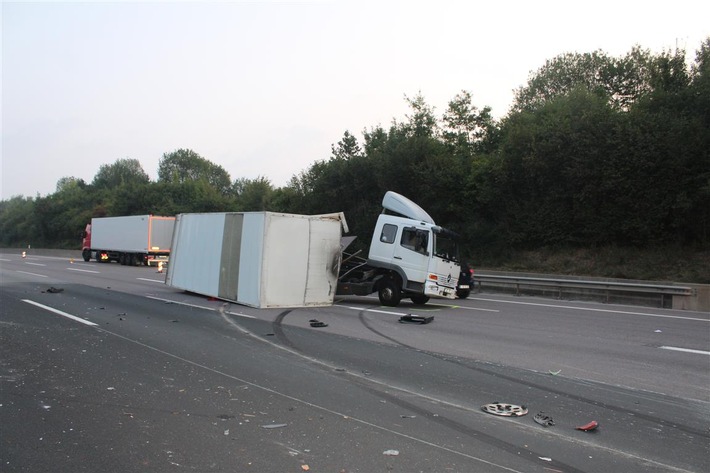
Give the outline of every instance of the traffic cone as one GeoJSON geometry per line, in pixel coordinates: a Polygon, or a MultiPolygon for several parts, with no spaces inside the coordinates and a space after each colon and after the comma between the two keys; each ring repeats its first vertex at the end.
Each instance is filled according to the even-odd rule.
{"type": "Polygon", "coordinates": [[[163,265],[162,261],[159,261],[158,264],[158,273],[163,273],[163,265]]]}
{"type": "Polygon", "coordinates": [[[22,254],[22,258],[26,258],[26,251],[23,251],[22,254]]]}

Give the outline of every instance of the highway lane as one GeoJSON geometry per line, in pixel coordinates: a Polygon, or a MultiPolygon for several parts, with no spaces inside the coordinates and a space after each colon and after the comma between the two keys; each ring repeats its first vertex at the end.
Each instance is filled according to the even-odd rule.
{"type": "MultiPolygon", "coordinates": [[[[312,471],[702,471],[708,468],[708,314],[483,295],[453,304],[431,304],[422,309],[406,303],[397,308],[382,308],[372,298],[348,298],[327,309],[259,310],[204,299],[164,287],[155,269],[0,255],[2,282],[2,426],[34,413],[37,427],[48,423],[36,392],[71,392],[73,402],[64,402],[55,432],[71,417],[71,405],[91,412],[82,418],[82,430],[98,444],[85,457],[87,465],[106,460],[103,470],[143,471],[146,460],[151,471],[166,471],[177,464],[199,471],[301,471],[306,463],[312,471]],[[528,405],[530,415],[512,419],[482,413],[480,405],[495,401],[528,405]],[[432,325],[398,324],[400,313],[433,313],[432,325]],[[99,324],[89,327],[22,300],[31,300],[99,324]],[[152,445],[109,440],[129,428],[133,441],[151,432],[152,445]],[[541,410],[553,416],[557,425],[544,429],[531,420],[541,410]],[[270,414],[274,424],[287,423],[288,427],[253,429],[255,420],[270,414]],[[597,419],[601,425],[595,432],[579,432],[573,426],[597,419]],[[329,326],[314,330],[307,322],[315,317],[329,326]],[[11,397],[31,379],[36,388],[11,397]],[[234,402],[254,407],[235,415],[234,402]],[[44,371],[41,367],[59,351],[63,354],[44,371]],[[65,290],[57,295],[45,292],[52,285],[65,290]],[[670,351],[660,346],[690,349],[696,352],[670,351]],[[401,452],[396,456],[382,455],[390,447],[401,452]],[[138,421],[137,408],[152,415],[138,421]],[[96,354],[89,363],[80,363],[88,352],[96,354]],[[57,369],[73,375],[57,379],[57,369]]],[[[2,460],[11,459],[12,471],[54,471],[34,462],[28,470],[27,433],[7,432],[3,426],[2,460]],[[9,435],[21,448],[10,448],[5,440],[9,435]]],[[[81,462],[66,460],[64,471],[97,471],[81,462]]],[[[46,465],[59,461],[58,449],[44,450],[46,465]]]]}

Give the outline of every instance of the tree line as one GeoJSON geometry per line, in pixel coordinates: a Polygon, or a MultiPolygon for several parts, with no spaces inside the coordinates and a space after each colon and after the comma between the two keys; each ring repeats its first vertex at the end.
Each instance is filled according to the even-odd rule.
{"type": "Polygon", "coordinates": [[[188,212],[267,211],[308,214],[344,211],[352,233],[366,247],[385,191],[392,190],[407,196],[424,207],[437,223],[460,233],[465,258],[511,248],[687,245],[707,250],[710,217],[710,37],[702,43],[691,61],[681,49],[654,54],[637,46],[619,58],[601,52],[562,54],[531,73],[526,84],[515,91],[514,105],[502,119],[494,119],[489,106],[476,107],[472,93],[464,90],[453,98],[440,116],[421,94],[406,98],[410,113],[386,127],[379,125],[363,130],[361,139],[348,131],[331,148],[328,159],[316,160],[282,187],[274,187],[266,177],[232,179],[227,170],[189,149],[178,149],[161,156],[157,180],[152,182],[137,159],[120,159],[100,167],[91,183],[72,177],[61,177],[53,195],[30,197],[17,196],[0,202],[0,244],[7,247],[22,246],[73,248],[79,246],[78,234],[92,217],[146,214],[171,215],[188,212]]]}

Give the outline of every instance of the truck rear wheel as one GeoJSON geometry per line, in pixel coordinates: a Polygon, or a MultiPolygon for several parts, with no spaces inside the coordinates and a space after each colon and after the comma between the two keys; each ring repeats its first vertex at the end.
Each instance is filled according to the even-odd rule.
{"type": "Polygon", "coordinates": [[[401,299],[401,289],[395,281],[388,279],[380,282],[378,291],[378,295],[381,305],[387,306],[394,307],[398,305],[401,299]]]}

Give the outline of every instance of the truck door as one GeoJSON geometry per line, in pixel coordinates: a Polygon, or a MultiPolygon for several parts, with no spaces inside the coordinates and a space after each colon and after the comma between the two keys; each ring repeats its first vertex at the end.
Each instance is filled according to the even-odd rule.
{"type": "Polygon", "coordinates": [[[424,283],[427,277],[428,267],[431,251],[431,242],[430,231],[423,229],[419,229],[415,227],[403,227],[400,240],[394,250],[394,263],[400,266],[407,276],[408,280],[413,282],[424,283]]]}

